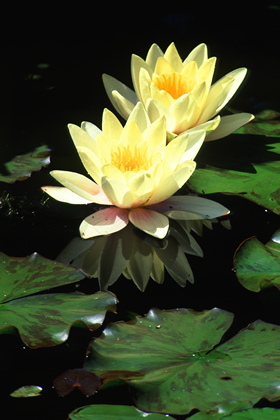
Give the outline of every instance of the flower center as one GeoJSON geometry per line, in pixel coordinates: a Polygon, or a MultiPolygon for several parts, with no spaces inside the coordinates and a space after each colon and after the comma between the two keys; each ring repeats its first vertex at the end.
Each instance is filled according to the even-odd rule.
{"type": "Polygon", "coordinates": [[[116,151],[111,153],[111,164],[118,168],[122,173],[130,171],[137,172],[141,170],[147,170],[151,167],[151,162],[148,156],[148,152],[147,148],[142,145],[140,149],[136,146],[119,146],[116,151]]]}
{"type": "Polygon", "coordinates": [[[194,80],[188,80],[179,73],[174,72],[170,74],[163,74],[159,76],[155,77],[154,82],[159,90],[163,90],[170,94],[174,99],[176,99],[185,94],[189,93],[194,87],[194,80]]]}

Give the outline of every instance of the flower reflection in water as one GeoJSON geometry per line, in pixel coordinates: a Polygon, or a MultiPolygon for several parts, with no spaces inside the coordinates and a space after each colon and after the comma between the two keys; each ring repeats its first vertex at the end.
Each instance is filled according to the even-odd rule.
{"type": "Polygon", "coordinates": [[[186,254],[203,257],[203,252],[200,246],[192,234],[201,235],[204,226],[212,229],[212,224],[218,220],[194,220],[188,221],[171,219],[167,236],[162,239],[156,238],[136,228],[130,223],[123,229],[109,235],[98,236],[90,239],[74,238],[57,257],[58,261],[71,265],[82,270],[89,277],[98,278],[100,290],[107,290],[123,274],[127,279],[131,279],[141,291],[145,290],[150,278],[159,284],[164,283],[165,271],[182,287],[186,286],[187,282],[194,283],[193,273],[186,254]]]}

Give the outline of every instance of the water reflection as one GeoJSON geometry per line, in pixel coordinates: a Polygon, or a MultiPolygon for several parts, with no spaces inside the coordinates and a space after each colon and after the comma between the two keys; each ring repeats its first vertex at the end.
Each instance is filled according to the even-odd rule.
{"type": "Polygon", "coordinates": [[[100,290],[107,290],[122,274],[128,279],[132,280],[141,291],[145,290],[150,278],[159,284],[164,282],[165,270],[183,288],[187,282],[194,283],[193,273],[186,254],[203,257],[203,252],[193,233],[201,236],[204,226],[211,229],[213,223],[217,223],[217,219],[209,220],[200,220],[190,221],[170,219],[169,234],[163,239],[159,239],[145,233],[135,227],[130,223],[123,229],[112,234],[88,239],[77,237],[73,238],[58,256],[57,260],[83,270],[86,275],[98,279],[100,290]]]}

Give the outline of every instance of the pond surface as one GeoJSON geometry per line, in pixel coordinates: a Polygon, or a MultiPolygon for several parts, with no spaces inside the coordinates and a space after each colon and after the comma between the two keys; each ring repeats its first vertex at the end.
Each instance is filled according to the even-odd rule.
{"type": "MultiPolygon", "coordinates": [[[[51,164],[25,181],[0,185],[1,209],[0,219],[1,233],[1,251],[10,256],[24,257],[35,252],[54,260],[72,238],[76,237],[81,220],[90,213],[86,206],[77,207],[49,200],[41,193],[40,186],[52,184],[49,170],[56,169],[84,172],[67,130],[67,124],[71,122],[79,125],[84,119],[100,126],[103,108],[111,106],[103,88],[101,74],[107,72],[130,86],[130,55],[134,53],[144,56],[152,43],[156,42],[164,48],[173,40],[182,55],[201,42],[208,43],[211,55],[219,56],[216,78],[233,69],[243,66],[248,67],[249,74],[242,88],[231,104],[235,109],[253,113],[266,109],[280,111],[279,94],[279,53],[274,46],[279,36],[279,10],[260,3],[252,13],[245,9],[242,14],[236,10],[222,22],[218,17],[208,18],[209,9],[201,16],[198,9],[181,14],[163,13],[158,15],[156,20],[142,15],[125,22],[108,36],[93,36],[90,30],[61,37],[41,27],[38,37],[33,38],[24,33],[22,38],[4,45],[6,58],[12,68],[11,86],[12,102],[8,118],[4,123],[4,136],[1,141],[1,172],[5,171],[3,164],[18,155],[45,144],[51,149],[51,164]],[[145,32],[142,37],[139,27],[145,32]]],[[[212,230],[204,228],[202,237],[194,236],[205,253],[203,258],[188,256],[196,281],[182,289],[167,273],[163,286],[150,281],[144,293],[123,276],[109,289],[119,300],[117,315],[108,314],[108,320],[129,319],[129,313],[144,315],[152,308],[168,309],[189,308],[200,311],[217,307],[235,314],[235,319],[230,332],[230,336],[257,319],[279,325],[279,291],[272,287],[257,293],[250,292],[239,284],[234,270],[233,257],[238,246],[249,237],[255,236],[264,244],[279,227],[279,216],[264,208],[241,197],[222,194],[215,194],[208,197],[219,202],[231,210],[231,230],[226,229],[219,223],[214,225],[212,230]]],[[[82,367],[88,343],[94,334],[85,329],[73,329],[65,343],[53,348],[31,350],[24,345],[17,335],[0,335],[1,373],[1,399],[11,418],[27,412],[30,419],[66,419],[70,411],[80,406],[92,403],[133,404],[125,387],[116,395],[113,390],[87,398],[77,390],[65,397],[58,397],[52,386],[53,380],[65,370],[82,367]],[[8,396],[15,389],[28,384],[40,385],[44,391],[42,397],[17,399],[8,396]]],[[[60,290],[94,293],[99,289],[97,279],[85,279],[77,285],[66,286],[60,290]]],[[[234,134],[227,141],[230,153],[241,142],[240,136],[234,134]]],[[[250,163],[250,151],[254,146],[254,136],[244,136],[241,141],[248,143],[248,160],[250,163]]],[[[115,21],[113,15],[108,18],[106,31],[110,31],[115,21]]]]}

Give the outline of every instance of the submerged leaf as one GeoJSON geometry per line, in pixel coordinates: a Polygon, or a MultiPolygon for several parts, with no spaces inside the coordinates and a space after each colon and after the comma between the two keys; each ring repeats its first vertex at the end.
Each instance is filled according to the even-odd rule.
{"type": "Polygon", "coordinates": [[[59,396],[66,396],[76,388],[77,388],[87,397],[95,394],[102,383],[101,379],[93,373],[85,369],[81,368],[71,369],[64,372],[55,378],[53,382],[53,385],[57,392],[59,396]]]}
{"type": "Polygon", "coordinates": [[[280,137],[280,113],[276,111],[270,110],[265,110],[260,113],[255,115],[255,119],[249,124],[244,125],[234,132],[240,134],[246,134],[261,135],[269,137],[280,137]]]}
{"type": "Polygon", "coordinates": [[[222,419],[227,420],[279,420],[280,416],[280,410],[272,408],[267,407],[265,408],[250,408],[246,410],[238,411],[227,414],[222,412],[212,413],[197,413],[190,417],[190,420],[218,420],[222,419]]]}
{"type": "Polygon", "coordinates": [[[254,292],[258,292],[265,287],[276,286],[280,291],[280,245],[279,230],[275,233],[270,241],[265,245],[260,242],[256,237],[249,238],[242,243],[237,250],[234,257],[234,263],[236,271],[236,275],[240,283],[247,289],[254,292]]]}
{"type": "Polygon", "coordinates": [[[12,159],[11,161],[4,164],[7,174],[0,174],[0,182],[13,183],[17,181],[21,181],[26,179],[30,176],[32,172],[38,171],[43,167],[49,165],[50,161],[50,149],[45,145],[38,147],[33,151],[23,155],[19,155],[12,159]]]}
{"type": "Polygon", "coordinates": [[[279,385],[280,369],[279,351],[280,347],[280,327],[260,321],[251,324],[225,343],[218,345],[224,334],[233,321],[233,315],[225,311],[216,308],[200,312],[184,309],[165,311],[153,309],[144,317],[138,318],[132,323],[119,322],[106,327],[102,336],[91,343],[91,354],[85,364],[86,368],[93,371],[104,380],[115,376],[128,382],[137,405],[141,410],[179,414],[185,414],[194,409],[207,411],[227,401],[235,401],[258,400],[263,397],[273,401],[280,398],[280,389],[279,385]]]}

